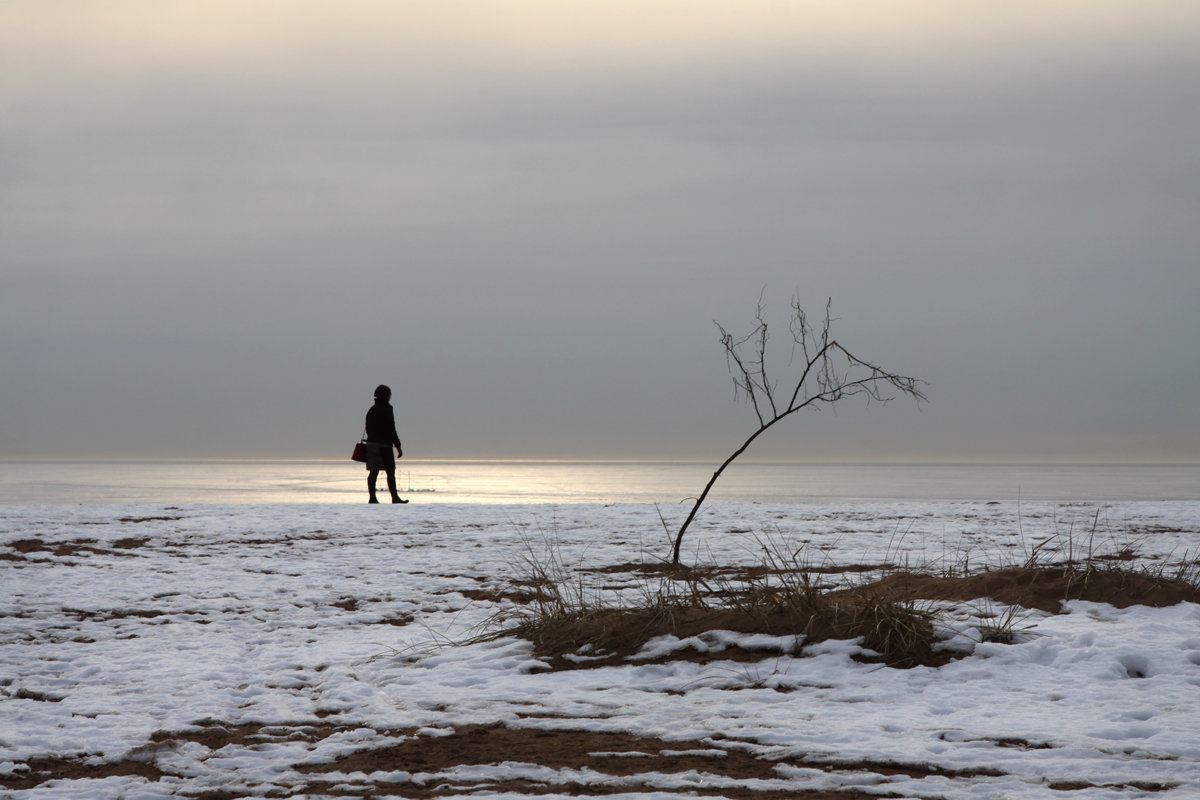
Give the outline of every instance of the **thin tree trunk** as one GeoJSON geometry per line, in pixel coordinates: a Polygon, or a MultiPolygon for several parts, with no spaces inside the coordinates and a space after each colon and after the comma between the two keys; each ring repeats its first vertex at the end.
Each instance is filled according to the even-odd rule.
{"type": "Polygon", "coordinates": [[[673,563],[678,564],[680,560],[681,543],[685,532],[697,514],[714,484],[730,464],[735,460],[765,431],[782,417],[777,417],[761,427],[753,434],[719,466],[710,479],[697,499],[685,521],[676,535],[673,547],[673,563]]]}

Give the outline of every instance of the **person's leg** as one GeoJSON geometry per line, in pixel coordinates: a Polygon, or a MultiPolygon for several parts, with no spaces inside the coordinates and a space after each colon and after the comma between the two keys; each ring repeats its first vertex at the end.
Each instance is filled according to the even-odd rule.
{"type": "Polygon", "coordinates": [[[368,470],[368,477],[369,503],[378,503],[376,495],[376,483],[379,470],[368,470]]]}
{"type": "Polygon", "coordinates": [[[407,503],[407,500],[401,499],[398,494],[395,471],[394,469],[386,471],[387,482],[393,503],[407,503]]]}

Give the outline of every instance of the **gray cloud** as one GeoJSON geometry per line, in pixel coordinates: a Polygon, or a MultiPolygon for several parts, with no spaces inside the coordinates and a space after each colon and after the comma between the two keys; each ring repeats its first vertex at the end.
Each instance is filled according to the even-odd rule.
{"type": "Polygon", "coordinates": [[[1194,135],[1200,130],[1200,64],[1193,36],[1175,35],[1088,50],[956,53],[878,64],[819,53],[667,62],[658,69],[605,68],[603,59],[561,73],[480,67],[468,54],[424,52],[384,73],[363,74],[364,64],[278,62],[243,75],[209,66],[125,74],[103,93],[84,75],[0,94],[7,118],[0,132],[0,371],[0,455],[341,455],[378,381],[392,383],[411,454],[450,457],[716,457],[751,424],[748,410],[734,405],[712,321],[747,325],[761,289],[780,325],[794,289],[814,313],[832,295],[844,338],[867,356],[930,381],[930,407],[849,408],[800,421],[755,452],[765,458],[1198,458],[1200,431],[1193,400],[1200,388],[1196,211],[1200,182],[1194,135]]]}

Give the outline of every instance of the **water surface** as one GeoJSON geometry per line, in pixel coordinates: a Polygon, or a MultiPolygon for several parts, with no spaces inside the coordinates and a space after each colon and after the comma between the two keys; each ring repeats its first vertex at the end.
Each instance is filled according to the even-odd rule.
{"type": "MultiPolygon", "coordinates": [[[[1200,465],[994,464],[768,464],[748,462],[732,466],[716,484],[709,501],[804,502],[875,499],[1013,501],[1020,499],[1080,502],[1131,500],[1200,500],[1200,465]]],[[[362,503],[367,499],[363,466],[347,461],[204,461],[200,462],[0,462],[0,505],[25,505],[223,503],[362,503]]],[[[678,503],[697,496],[713,473],[716,464],[684,463],[410,461],[404,460],[398,470],[400,489],[413,503],[678,503]]]]}

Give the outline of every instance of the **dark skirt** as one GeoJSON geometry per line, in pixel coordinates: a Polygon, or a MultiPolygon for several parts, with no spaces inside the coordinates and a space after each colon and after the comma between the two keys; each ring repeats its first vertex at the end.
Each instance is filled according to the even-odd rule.
{"type": "Polygon", "coordinates": [[[381,471],[391,472],[395,470],[395,458],[391,445],[366,442],[366,469],[372,471],[381,471]]]}

